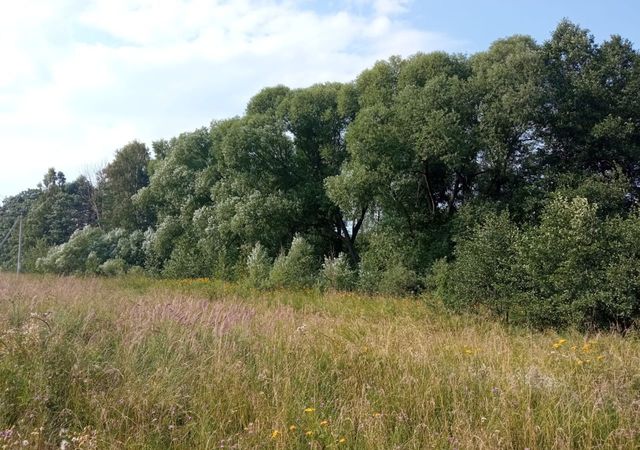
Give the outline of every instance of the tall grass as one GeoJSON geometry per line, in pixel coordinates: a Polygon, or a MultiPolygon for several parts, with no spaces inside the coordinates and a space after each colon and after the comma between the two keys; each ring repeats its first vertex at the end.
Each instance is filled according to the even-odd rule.
{"type": "Polygon", "coordinates": [[[142,449],[271,448],[458,449],[640,448],[640,345],[636,338],[603,333],[587,337],[570,331],[562,335],[513,329],[473,316],[448,315],[434,300],[367,297],[354,294],[323,294],[315,290],[258,292],[238,286],[200,280],[178,282],[137,279],[85,279],[0,275],[0,448],[127,448],[142,449]]]}

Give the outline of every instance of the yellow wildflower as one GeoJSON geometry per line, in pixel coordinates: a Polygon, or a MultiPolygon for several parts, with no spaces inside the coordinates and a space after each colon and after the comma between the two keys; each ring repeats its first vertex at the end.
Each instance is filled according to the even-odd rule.
{"type": "Polygon", "coordinates": [[[552,345],[554,349],[558,349],[564,345],[567,341],[568,340],[560,338],[552,345]]]}
{"type": "Polygon", "coordinates": [[[328,425],[328,420],[322,420],[320,423],[321,426],[325,426],[328,425]]]}
{"type": "Polygon", "coordinates": [[[341,443],[345,443],[346,441],[347,440],[343,437],[339,439],[338,442],[341,443]]]}
{"type": "Polygon", "coordinates": [[[304,409],[304,412],[307,413],[311,413],[315,411],[315,408],[313,407],[308,407],[304,409]]]}
{"type": "Polygon", "coordinates": [[[375,412],[377,413],[373,413],[373,417],[378,418],[382,416],[383,415],[379,412],[375,412]]]}
{"type": "Polygon", "coordinates": [[[313,436],[313,431],[307,431],[305,434],[305,435],[310,437],[313,436]]]}
{"type": "Polygon", "coordinates": [[[272,430],[271,437],[273,439],[275,439],[281,434],[279,430],[274,430],[273,432],[272,430]]]}
{"type": "Polygon", "coordinates": [[[289,430],[293,432],[294,430],[295,432],[297,428],[295,424],[294,426],[293,424],[289,426],[289,430]]]}

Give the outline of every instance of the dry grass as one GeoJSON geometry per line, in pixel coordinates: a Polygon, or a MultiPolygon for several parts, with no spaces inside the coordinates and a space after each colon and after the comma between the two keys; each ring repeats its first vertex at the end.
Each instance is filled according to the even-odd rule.
{"type": "Polygon", "coordinates": [[[108,280],[0,275],[0,447],[63,448],[272,448],[459,449],[640,448],[640,346],[636,338],[607,334],[584,336],[572,331],[560,335],[508,328],[482,318],[450,315],[428,300],[372,298],[355,295],[281,291],[261,293],[206,280],[178,282],[125,279],[108,280]]]}

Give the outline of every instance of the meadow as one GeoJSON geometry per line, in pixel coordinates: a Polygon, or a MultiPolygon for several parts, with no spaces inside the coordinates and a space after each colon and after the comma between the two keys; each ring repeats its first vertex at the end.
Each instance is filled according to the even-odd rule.
{"type": "Polygon", "coordinates": [[[311,448],[316,449],[611,449],[640,447],[640,341],[635,334],[539,331],[509,327],[480,314],[453,314],[428,295],[417,298],[395,298],[347,293],[277,290],[260,292],[242,286],[203,279],[174,281],[139,278],[81,278],[0,274],[0,448],[255,449],[311,448]]]}

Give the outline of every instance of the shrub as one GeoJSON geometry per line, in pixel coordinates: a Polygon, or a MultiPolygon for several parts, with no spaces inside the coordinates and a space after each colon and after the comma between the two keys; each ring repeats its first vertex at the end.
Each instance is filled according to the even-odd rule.
{"type": "Polygon", "coordinates": [[[126,270],[126,262],[118,257],[114,259],[110,259],[101,264],[99,268],[99,272],[104,275],[109,276],[116,276],[123,275],[126,270]]]}
{"type": "Polygon", "coordinates": [[[142,266],[145,261],[145,254],[143,248],[143,244],[145,237],[144,232],[137,230],[130,232],[123,232],[119,234],[118,232],[115,247],[115,252],[118,258],[120,258],[125,261],[128,266],[142,266]]]}
{"type": "Polygon", "coordinates": [[[538,225],[519,229],[511,221],[506,213],[489,215],[457,244],[452,263],[440,262],[432,268],[430,281],[447,304],[461,309],[482,305],[497,314],[516,322],[525,323],[538,327],[563,327],[571,325],[583,328],[615,326],[628,327],[640,314],[640,251],[637,244],[640,240],[640,216],[636,213],[627,217],[599,215],[597,205],[582,197],[570,198],[555,196],[547,204],[543,211],[538,225]]]}
{"type": "Polygon", "coordinates": [[[155,230],[149,228],[144,234],[144,238],[142,246],[145,256],[146,267],[151,271],[157,273],[161,271],[165,262],[170,258],[173,251],[176,240],[183,234],[184,230],[179,220],[173,217],[166,217],[155,230]]]}
{"type": "Polygon", "coordinates": [[[107,261],[116,259],[123,262],[123,272],[128,266],[141,262],[143,253],[142,248],[143,234],[139,232],[129,233],[122,229],[114,229],[107,233],[96,227],[86,227],[73,233],[68,242],[51,248],[44,257],[39,258],[36,263],[36,268],[41,271],[65,274],[95,274],[102,273],[101,266],[107,261]]]}
{"type": "Polygon", "coordinates": [[[623,328],[627,327],[640,317],[640,245],[640,213],[636,212],[625,218],[616,217],[610,220],[605,224],[605,236],[610,247],[608,251],[612,255],[603,268],[603,280],[599,294],[594,298],[590,318],[593,324],[604,324],[609,323],[623,328]]]}
{"type": "Polygon", "coordinates": [[[398,296],[405,295],[408,293],[415,293],[418,289],[418,277],[415,271],[408,268],[401,263],[396,263],[388,267],[382,272],[377,285],[378,292],[385,294],[398,296]]]}
{"type": "Polygon", "coordinates": [[[434,268],[436,277],[437,290],[444,298],[447,304],[455,308],[468,308],[482,304],[487,306],[497,314],[507,316],[514,305],[514,281],[512,275],[515,263],[515,244],[519,234],[517,227],[511,221],[507,213],[490,213],[474,229],[467,238],[458,243],[454,253],[455,261],[449,265],[441,263],[434,268]]]}
{"type": "Polygon", "coordinates": [[[323,288],[335,290],[352,290],[355,286],[357,275],[355,271],[351,267],[346,254],[342,253],[336,257],[325,257],[321,270],[320,277],[320,283],[323,288]]]}
{"type": "Polygon", "coordinates": [[[603,226],[603,220],[598,218],[597,206],[580,197],[573,198],[557,197],[549,201],[542,214],[540,224],[525,231],[516,249],[519,273],[512,274],[526,283],[520,289],[524,294],[527,321],[537,326],[550,326],[583,325],[587,319],[588,312],[593,294],[602,289],[602,269],[612,255],[607,250],[608,245],[603,226]]]}
{"type": "Polygon", "coordinates": [[[100,268],[101,262],[97,255],[95,251],[89,253],[85,262],[85,273],[91,275],[95,275],[100,272],[100,268]]]}
{"type": "Polygon", "coordinates": [[[51,248],[45,257],[39,258],[36,263],[37,270],[62,274],[85,273],[87,259],[92,252],[96,255],[95,258],[99,259],[104,253],[101,244],[101,239],[104,234],[100,229],[92,227],[85,227],[84,229],[75,231],[67,242],[51,248]]]}
{"type": "Polygon", "coordinates": [[[263,246],[258,242],[253,248],[247,258],[247,262],[246,266],[247,271],[246,280],[249,285],[256,288],[263,288],[268,286],[270,273],[272,265],[269,257],[263,246]]]}
{"type": "Polygon", "coordinates": [[[311,286],[314,282],[317,270],[317,260],[312,248],[305,239],[300,236],[295,236],[287,254],[282,253],[276,259],[271,270],[270,277],[270,281],[273,286],[280,287],[288,287],[301,288],[311,286]]]}
{"type": "Polygon", "coordinates": [[[366,292],[379,292],[387,294],[404,294],[417,291],[419,287],[417,274],[413,268],[420,259],[416,254],[417,245],[412,245],[411,240],[404,238],[398,234],[383,229],[371,233],[367,236],[366,248],[363,252],[358,269],[358,288],[366,292]]]}
{"type": "Polygon", "coordinates": [[[211,265],[207,258],[203,255],[196,239],[191,233],[185,233],[177,239],[171,252],[169,259],[165,262],[162,275],[171,278],[191,278],[208,277],[212,271],[211,265]]]}

